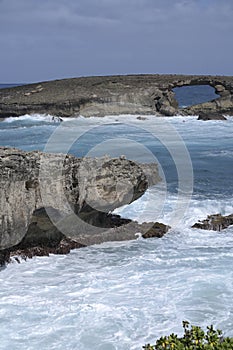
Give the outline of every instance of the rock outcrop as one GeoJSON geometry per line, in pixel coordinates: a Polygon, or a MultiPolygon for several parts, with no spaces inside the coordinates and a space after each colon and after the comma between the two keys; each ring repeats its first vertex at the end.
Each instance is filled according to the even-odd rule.
{"type": "Polygon", "coordinates": [[[153,114],[169,116],[178,114],[187,115],[197,115],[202,111],[206,113],[233,114],[233,77],[221,76],[196,76],[174,75],[156,75],[138,75],[77,78],[43,82],[39,84],[33,84],[0,90],[0,118],[4,118],[10,116],[19,116],[24,114],[41,113],[46,113],[62,117],[77,116],[81,115],[86,116],[102,116],[112,114],[153,114]],[[176,87],[196,85],[205,85],[207,84],[214,88],[219,97],[212,101],[181,109],[179,109],[173,90],[176,87]]]}
{"type": "Polygon", "coordinates": [[[228,226],[233,225],[233,214],[226,216],[224,216],[220,214],[212,214],[214,215],[210,215],[205,219],[196,223],[191,227],[193,228],[197,228],[201,229],[208,230],[220,231],[227,228],[228,226]]]}
{"type": "MultiPolygon", "coordinates": [[[[160,181],[157,164],[138,164],[122,157],[113,159],[108,157],[79,159],[71,155],[55,154],[47,154],[40,152],[24,152],[19,150],[1,147],[0,152],[0,208],[1,212],[0,221],[0,260],[9,258],[9,251],[25,249],[29,247],[45,247],[52,252],[67,251],[69,247],[82,246],[112,240],[119,240],[136,238],[135,233],[139,231],[143,234],[153,227],[153,223],[141,225],[108,213],[122,205],[130,203],[141,196],[148,187],[160,181]],[[116,231],[116,228],[124,225],[125,229],[116,231]]],[[[161,231],[165,232],[167,227],[160,227],[161,231]]],[[[158,230],[154,234],[161,235],[158,230]]]]}
{"type": "Polygon", "coordinates": [[[213,112],[211,113],[199,112],[198,120],[208,121],[209,120],[227,120],[227,118],[222,115],[217,113],[213,113],[213,112]]]}

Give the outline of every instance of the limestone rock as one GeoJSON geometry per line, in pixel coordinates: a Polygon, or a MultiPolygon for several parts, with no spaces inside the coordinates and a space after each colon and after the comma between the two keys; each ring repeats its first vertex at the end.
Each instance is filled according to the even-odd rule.
{"type": "Polygon", "coordinates": [[[1,212],[0,223],[0,249],[8,248],[16,245],[25,240],[31,244],[44,244],[48,245],[50,241],[56,243],[62,238],[61,233],[71,239],[77,239],[80,233],[96,234],[96,231],[100,232],[102,228],[98,230],[98,223],[107,222],[108,212],[122,205],[130,203],[141,196],[149,186],[160,181],[157,164],[139,164],[123,158],[112,159],[108,157],[96,159],[80,159],[70,155],[54,154],[47,154],[40,152],[27,152],[1,147],[0,152],[0,208],[1,212]],[[84,224],[90,221],[95,220],[96,227],[92,228],[84,224]],[[76,215],[80,217],[81,223],[77,225],[76,215]]]}

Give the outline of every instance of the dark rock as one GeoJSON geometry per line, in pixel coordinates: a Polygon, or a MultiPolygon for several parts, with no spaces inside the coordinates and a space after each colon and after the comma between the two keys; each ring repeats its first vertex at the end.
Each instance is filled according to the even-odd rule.
{"type": "Polygon", "coordinates": [[[209,120],[227,120],[227,118],[220,114],[216,113],[200,112],[199,111],[199,115],[198,120],[208,121],[209,120]]]}
{"type": "MultiPolygon", "coordinates": [[[[156,237],[160,238],[164,236],[168,231],[171,227],[162,223],[155,222],[151,228],[143,234],[142,235],[143,238],[149,238],[156,237]]],[[[146,225],[148,224],[143,224],[146,225]]]]}
{"type": "Polygon", "coordinates": [[[138,120],[142,120],[143,121],[148,119],[146,117],[138,116],[137,118],[138,120]]]}
{"type": "Polygon", "coordinates": [[[78,242],[73,240],[66,237],[64,237],[60,242],[58,246],[52,251],[49,253],[58,254],[66,254],[70,252],[70,250],[81,248],[85,247],[85,245],[81,244],[78,242]]]}
{"type": "Polygon", "coordinates": [[[64,237],[64,236],[53,224],[48,214],[53,214],[53,217],[57,215],[58,221],[61,217],[59,211],[53,208],[49,207],[50,208],[40,208],[34,211],[31,218],[31,222],[29,225],[25,235],[20,243],[20,249],[24,249],[24,248],[37,246],[48,247],[52,248],[57,246],[64,237]]]}
{"type": "Polygon", "coordinates": [[[51,254],[69,254],[72,249],[76,249],[80,248],[85,247],[85,246],[75,241],[65,237],[63,237],[59,243],[53,246],[27,246],[29,247],[19,245],[12,247],[8,250],[8,259],[5,259],[5,263],[8,263],[12,261],[12,259],[17,260],[15,261],[20,262],[19,257],[25,260],[28,258],[32,258],[36,256],[48,256],[51,254]]]}
{"type": "Polygon", "coordinates": [[[155,237],[160,238],[167,233],[170,228],[169,226],[158,223],[151,222],[139,224],[139,223],[135,221],[131,221],[127,224],[124,224],[117,227],[116,226],[105,230],[101,229],[97,230],[93,228],[93,230],[87,233],[79,234],[78,239],[79,242],[85,245],[100,244],[104,242],[111,241],[120,241],[133,240],[139,238],[137,237],[150,238],[155,237]]]}
{"type": "Polygon", "coordinates": [[[10,259],[10,251],[7,249],[3,250],[0,250],[0,267],[4,266],[6,264],[4,263],[9,263],[10,259]]]}
{"type": "MultiPolygon", "coordinates": [[[[134,239],[138,238],[140,236],[146,239],[149,238],[161,238],[167,233],[171,226],[156,222],[152,222],[139,224],[137,222],[122,218],[118,215],[112,215],[112,221],[115,226],[102,234],[90,236],[90,241],[86,240],[87,244],[98,244],[106,241],[114,241],[134,239]]],[[[48,244],[35,245],[34,243],[28,241],[26,246],[24,239],[20,244],[0,252],[0,266],[4,266],[7,263],[14,261],[20,263],[20,259],[24,260],[38,256],[48,256],[51,254],[68,254],[71,250],[85,247],[85,245],[75,240],[68,238],[61,234],[61,238],[59,242],[47,242],[48,244]]]]}
{"type": "Polygon", "coordinates": [[[223,216],[220,214],[212,214],[214,215],[209,215],[206,219],[198,222],[193,225],[192,228],[196,228],[200,229],[209,230],[220,231],[226,228],[231,225],[233,225],[233,214],[232,214],[228,216],[223,216]]]}
{"type": "Polygon", "coordinates": [[[76,215],[82,220],[90,225],[94,226],[95,227],[105,228],[118,227],[127,224],[132,221],[129,219],[125,219],[123,218],[119,215],[108,213],[96,210],[89,206],[89,205],[85,204],[82,209],[81,211],[76,211],[76,215]]]}

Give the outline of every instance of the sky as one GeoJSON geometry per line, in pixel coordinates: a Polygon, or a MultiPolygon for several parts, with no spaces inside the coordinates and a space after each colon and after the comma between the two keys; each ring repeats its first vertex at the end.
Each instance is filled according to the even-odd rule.
{"type": "Polygon", "coordinates": [[[156,73],[233,75],[233,0],[0,0],[0,83],[33,82],[81,76],[126,74],[135,74],[156,73]]]}

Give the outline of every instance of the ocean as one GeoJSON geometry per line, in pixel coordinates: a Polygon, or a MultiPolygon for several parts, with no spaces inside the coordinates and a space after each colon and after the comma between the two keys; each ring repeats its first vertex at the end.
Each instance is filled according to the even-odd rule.
{"type": "MultiPolygon", "coordinates": [[[[8,118],[0,123],[0,145],[19,148],[25,150],[66,151],[77,156],[124,155],[131,159],[146,162],[158,161],[162,182],[149,189],[140,199],[115,211],[123,216],[140,221],[159,221],[171,225],[172,229],[163,238],[141,239],[131,241],[106,243],[76,250],[67,255],[34,258],[20,263],[12,263],[0,272],[0,318],[1,336],[0,349],[51,350],[67,349],[90,350],[114,350],[141,349],[145,343],[155,342],[156,338],[174,332],[182,334],[182,319],[204,327],[211,324],[223,330],[225,335],[233,336],[233,226],[221,232],[206,231],[190,228],[194,223],[210,214],[220,213],[226,215],[233,213],[233,142],[233,116],[226,121],[198,121],[196,116],[185,117],[179,116],[166,118],[151,116],[140,117],[127,115],[70,119],[60,123],[48,115],[27,115],[16,118],[8,118]]],[[[182,103],[188,103],[184,98],[182,103]]]]}

